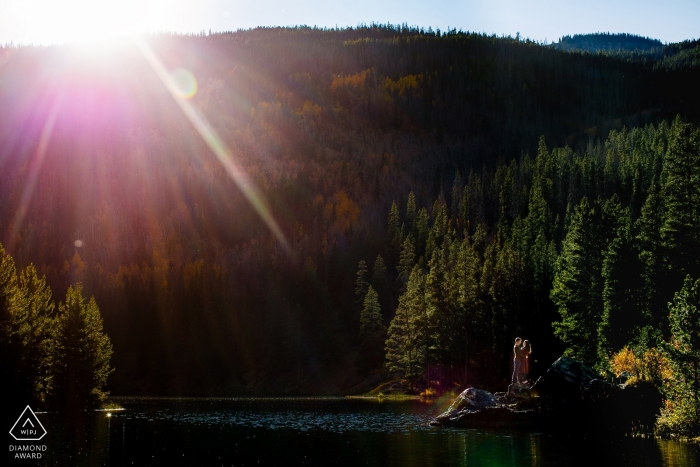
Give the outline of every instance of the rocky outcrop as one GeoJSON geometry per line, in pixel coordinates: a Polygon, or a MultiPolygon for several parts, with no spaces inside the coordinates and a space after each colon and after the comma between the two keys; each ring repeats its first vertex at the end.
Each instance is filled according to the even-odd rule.
{"type": "Polygon", "coordinates": [[[521,428],[558,431],[577,432],[588,434],[619,434],[632,431],[654,419],[661,401],[658,391],[651,384],[627,388],[602,380],[595,371],[581,362],[567,357],[562,357],[554,363],[534,385],[511,385],[507,392],[493,393],[470,387],[457,397],[449,409],[435,419],[432,424],[442,426],[509,428],[521,428]]]}
{"type": "Polygon", "coordinates": [[[536,407],[531,404],[528,408],[524,398],[507,393],[492,394],[486,391],[474,388],[468,388],[458,396],[448,410],[436,418],[434,425],[453,426],[484,427],[500,428],[505,427],[522,427],[532,425],[536,420],[537,414],[536,407]]]}

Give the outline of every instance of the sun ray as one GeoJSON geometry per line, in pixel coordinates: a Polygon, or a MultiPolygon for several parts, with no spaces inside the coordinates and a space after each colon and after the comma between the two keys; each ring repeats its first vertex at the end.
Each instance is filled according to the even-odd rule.
{"type": "Polygon", "coordinates": [[[14,249],[14,242],[23,224],[33,196],[38,179],[40,175],[44,160],[62,101],[62,94],[59,94],[54,100],[43,126],[38,145],[34,156],[31,161],[29,166],[27,182],[22,192],[21,201],[14,218],[11,230],[12,234],[9,248],[14,249]]]}
{"type": "Polygon", "coordinates": [[[181,86],[165,68],[161,62],[146,43],[136,38],[136,44],[146,60],[185,115],[195,128],[199,134],[215,155],[226,171],[239,188],[247,200],[287,252],[292,251],[282,231],[272,215],[264,197],[255,184],[239,166],[235,161],[231,152],[203,117],[188,100],[189,94],[183,91],[181,86]]]}

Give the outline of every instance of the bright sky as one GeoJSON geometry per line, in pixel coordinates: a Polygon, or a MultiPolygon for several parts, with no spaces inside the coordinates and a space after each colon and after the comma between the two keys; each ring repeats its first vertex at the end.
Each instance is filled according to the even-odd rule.
{"type": "Polygon", "coordinates": [[[74,41],[93,41],[100,38],[145,31],[171,31],[176,32],[225,31],[261,26],[316,25],[320,27],[349,26],[372,22],[415,25],[445,30],[449,27],[463,30],[515,36],[518,31],[525,38],[551,42],[566,34],[598,32],[626,32],[659,39],[663,42],[674,42],[700,37],[700,1],[696,0],[557,0],[403,0],[337,0],[331,1],[303,0],[0,0],[0,44],[47,44],[74,41]]]}

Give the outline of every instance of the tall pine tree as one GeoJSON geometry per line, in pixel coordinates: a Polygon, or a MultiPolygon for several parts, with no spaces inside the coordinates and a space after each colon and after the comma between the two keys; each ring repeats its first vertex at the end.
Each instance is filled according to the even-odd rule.
{"type": "Polygon", "coordinates": [[[68,287],[65,302],[59,304],[59,310],[54,331],[54,344],[51,350],[53,380],[52,384],[53,388],[50,399],[54,405],[72,411],[98,406],[108,394],[103,391],[108,377],[111,372],[110,361],[113,351],[110,339],[103,331],[102,317],[94,297],[86,302],[82,295],[82,285],[68,287]]]}

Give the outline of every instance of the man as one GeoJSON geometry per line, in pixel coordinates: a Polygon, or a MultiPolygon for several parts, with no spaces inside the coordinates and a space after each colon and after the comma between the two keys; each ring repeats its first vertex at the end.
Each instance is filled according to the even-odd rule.
{"type": "Polygon", "coordinates": [[[520,337],[516,337],[515,342],[513,349],[514,355],[514,368],[511,384],[519,383],[519,375],[522,359],[522,351],[521,346],[522,340],[520,337]]]}

